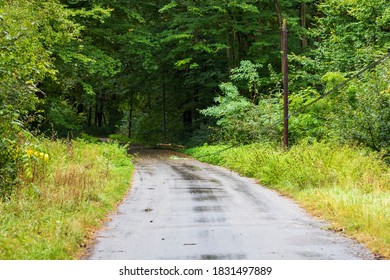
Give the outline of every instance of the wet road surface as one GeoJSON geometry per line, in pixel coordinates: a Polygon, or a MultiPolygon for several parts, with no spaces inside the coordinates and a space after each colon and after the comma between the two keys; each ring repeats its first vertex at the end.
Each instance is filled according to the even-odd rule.
{"type": "Polygon", "coordinates": [[[205,164],[168,151],[152,150],[139,150],[132,188],[127,197],[120,206],[118,212],[97,236],[94,248],[90,252],[89,259],[120,260],[131,259],[135,260],[180,259],[202,260],[209,259],[249,259],[253,260],[262,259],[272,260],[315,259],[325,260],[332,259],[342,260],[347,259],[370,259],[374,257],[360,245],[331,231],[321,230],[327,225],[312,218],[290,200],[258,185],[254,180],[242,177],[226,169],[205,164]]]}

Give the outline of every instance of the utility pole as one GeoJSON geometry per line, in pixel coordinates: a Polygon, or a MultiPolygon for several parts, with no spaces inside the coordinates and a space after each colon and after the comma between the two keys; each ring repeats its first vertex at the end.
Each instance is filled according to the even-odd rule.
{"type": "Polygon", "coordinates": [[[284,134],[283,143],[286,148],[288,148],[288,59],[287,55],[288,51],[287,42],[287,20],[285,19],[283,20],[282,31],[282,39],[281,37],[282,45],[282,53],[283,51],[282,60],[283,84],[284,98],[284,134]]]}
{"type": "Polygon", "coordinates": [[[164,143],[168,142],[167,141],[167,124],[166,107],[166,80],[165,71],[163,74],[163,108],[163,133],[164,143]]]}
{"type": "Polygon", "coordinates": [[[130,91],[129,108],[129,117],[128,122],[129,120],[128,127],[128,138],[131,138],[132,136],[132,131],[133,115],[133,106],[134,108],[133,101],[133,91],[130,91]]]}

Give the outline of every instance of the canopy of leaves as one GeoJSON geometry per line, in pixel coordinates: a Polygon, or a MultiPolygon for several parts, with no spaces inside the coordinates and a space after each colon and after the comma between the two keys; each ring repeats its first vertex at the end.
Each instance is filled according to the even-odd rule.
{"type": "Polygon", "coordinates": [[[290,109],[297,112],[290,120],[290,135],[292,144],[306,139],[359,143],[375,150],[387,151],[390,146],[388,136],[388,64],[382,64],[301,112],[302,108],[388,51],[390,47],[390,8],[387,0],[321,0],[280,0],[276,1],[236,0],[191,1],[183,0],[146,1],[70,0],[0,1],[0,90],[1,132],[3,151],[2,164],[9,167],[9,182],[13,181],[18,156],[12,151],[29,139],[28,130],[65,137],[84,131],[96,135],[122,133],[145,142],[167,141],[185,143],[195,135],[200,140],[199,134],[211,127],[219,141],[247,142],[256,141],[280,141],[281,99],[280,19],[287,18],[288,26],[290,109]]]}

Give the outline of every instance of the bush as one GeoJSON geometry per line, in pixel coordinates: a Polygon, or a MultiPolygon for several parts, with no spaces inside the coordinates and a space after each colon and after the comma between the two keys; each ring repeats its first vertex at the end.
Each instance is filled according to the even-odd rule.
{"type": "Polygon", "coordinates": [[[45,130],[45,133],[51,136],[57,136],[61,138],[71,137],[76,136],[81,132],[83,126],[84,120],[84,116],[78,113],[76,108],[67,102],[69,101],[55,98],[51,98],[46,101],[45,112],[45,120],[43,129],[45,130]]]}
{"type": "Polygon", "coordinates": [[[331,118],[330,116],[331,127],[343,141],[361,144],[379,152],[384,150],[388,157],[390,154],[390,82],[388,78],[390,67],[390,62],[389,61],[379,66],[373,71],[365,75],[359,80],[352,81],[344,93],[336,98],[332,105],[331,118]]]}
{"type": "Polygon", "coordinates": [[[35,187],[20,187],[13,192],[10,200],[5,203],[0,201],[0,259],[69,259],[78,258],[90,241],[95,230],[101,227],[109,212],[113,211],[129,189],[133,166],[125,148],[118,145],[105,143],[93,144],[82,141],[50,141],[46,139],[42,139],[40,148],[29,144],[26,155],[30,161],[34,176],[26,179],[29,183],[33,183],[35,187]],[[48,153],[37,152],[38,148],[48,153]]]}
{"type": "Polygon", "coordinates": [[[3,106],[3,108],[0,108],[0,198],[3,199],[8,198],[12,192],[12,191],[18,182],[18,167],[17,163],[20,156],[20,145],[18,135],[23,133],[21,124],[17,121],[18,115],[11,106],[3,106]]]}
{"type": "Polygon", "coordinates": [[[274,141],[278,136],[281,133],[275,125],[279,117],[279,104],[278,100],[274,98],[264,99],[260,100],[258,105],[256,105],[240,94],[236,86],[231,83],[223,83],[219,86],[223,94],[214,100],[219,104],[200,111],[202,114],[216,118],[219,129],[216,134],[216,139],[225,143],[249,143],[260,140],[267,141],[274,141]]]}
{"type": "Polygon", "coordinates": [[[243,60],[238,67],[231,70],[230,82],[222,83],[219,86],[222,94],[213,100],[218,104],[200,111],[203,115],[215,118],[218,126],[215,130],[213,137],[217,142],[230,143],[242,143],[246,144],[258,141],[274,141],[281,137],[280,128],[276,125],[282,119],[280,103],[280,98],[271,94],[263,97],[258,90],[261,86],[258,70],[262,65],[252,63],[251,61],[243,60]]]}
{"type": "Polygon", "coordinates": [[[85,133],[81,133],[78,138],[79,139],[83,140],[89,143],[97,143],[101,141],[98,138],[91,135],[85,133]]]}
{"type": "Polygon", "coordinates": [[[120,142],[121,143],[130,143],[132,140],[129,138],[123,135],[117,134],[110,134],[109,137],[109,139],[120,142]]]}

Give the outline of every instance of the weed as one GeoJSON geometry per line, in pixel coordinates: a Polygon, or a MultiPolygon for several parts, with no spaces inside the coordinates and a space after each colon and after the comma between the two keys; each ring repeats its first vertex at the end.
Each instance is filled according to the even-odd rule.
{"type": "MultiPolygon", "coordinates": [[[[100,226],[105,217],[122,198],[128,189],[133,166],[124,148],[117,145],[104,143],[96,144],[79,141],[65,143],[43,140],[42,146],[46,152],[34,153],[32,148],[26,151],[28,163],[31,167],[33,177],[26,176],[30,183],[34,183],[41,194],[37,197],[31,188],[18,188],[9,200],[0,203],[0,214],[2,218],[0,222],[0,259],[68,259],[77,258],[94,229],[100,226]]],[[[25,171],[20,175],[26,177],[25,171]]]]}

